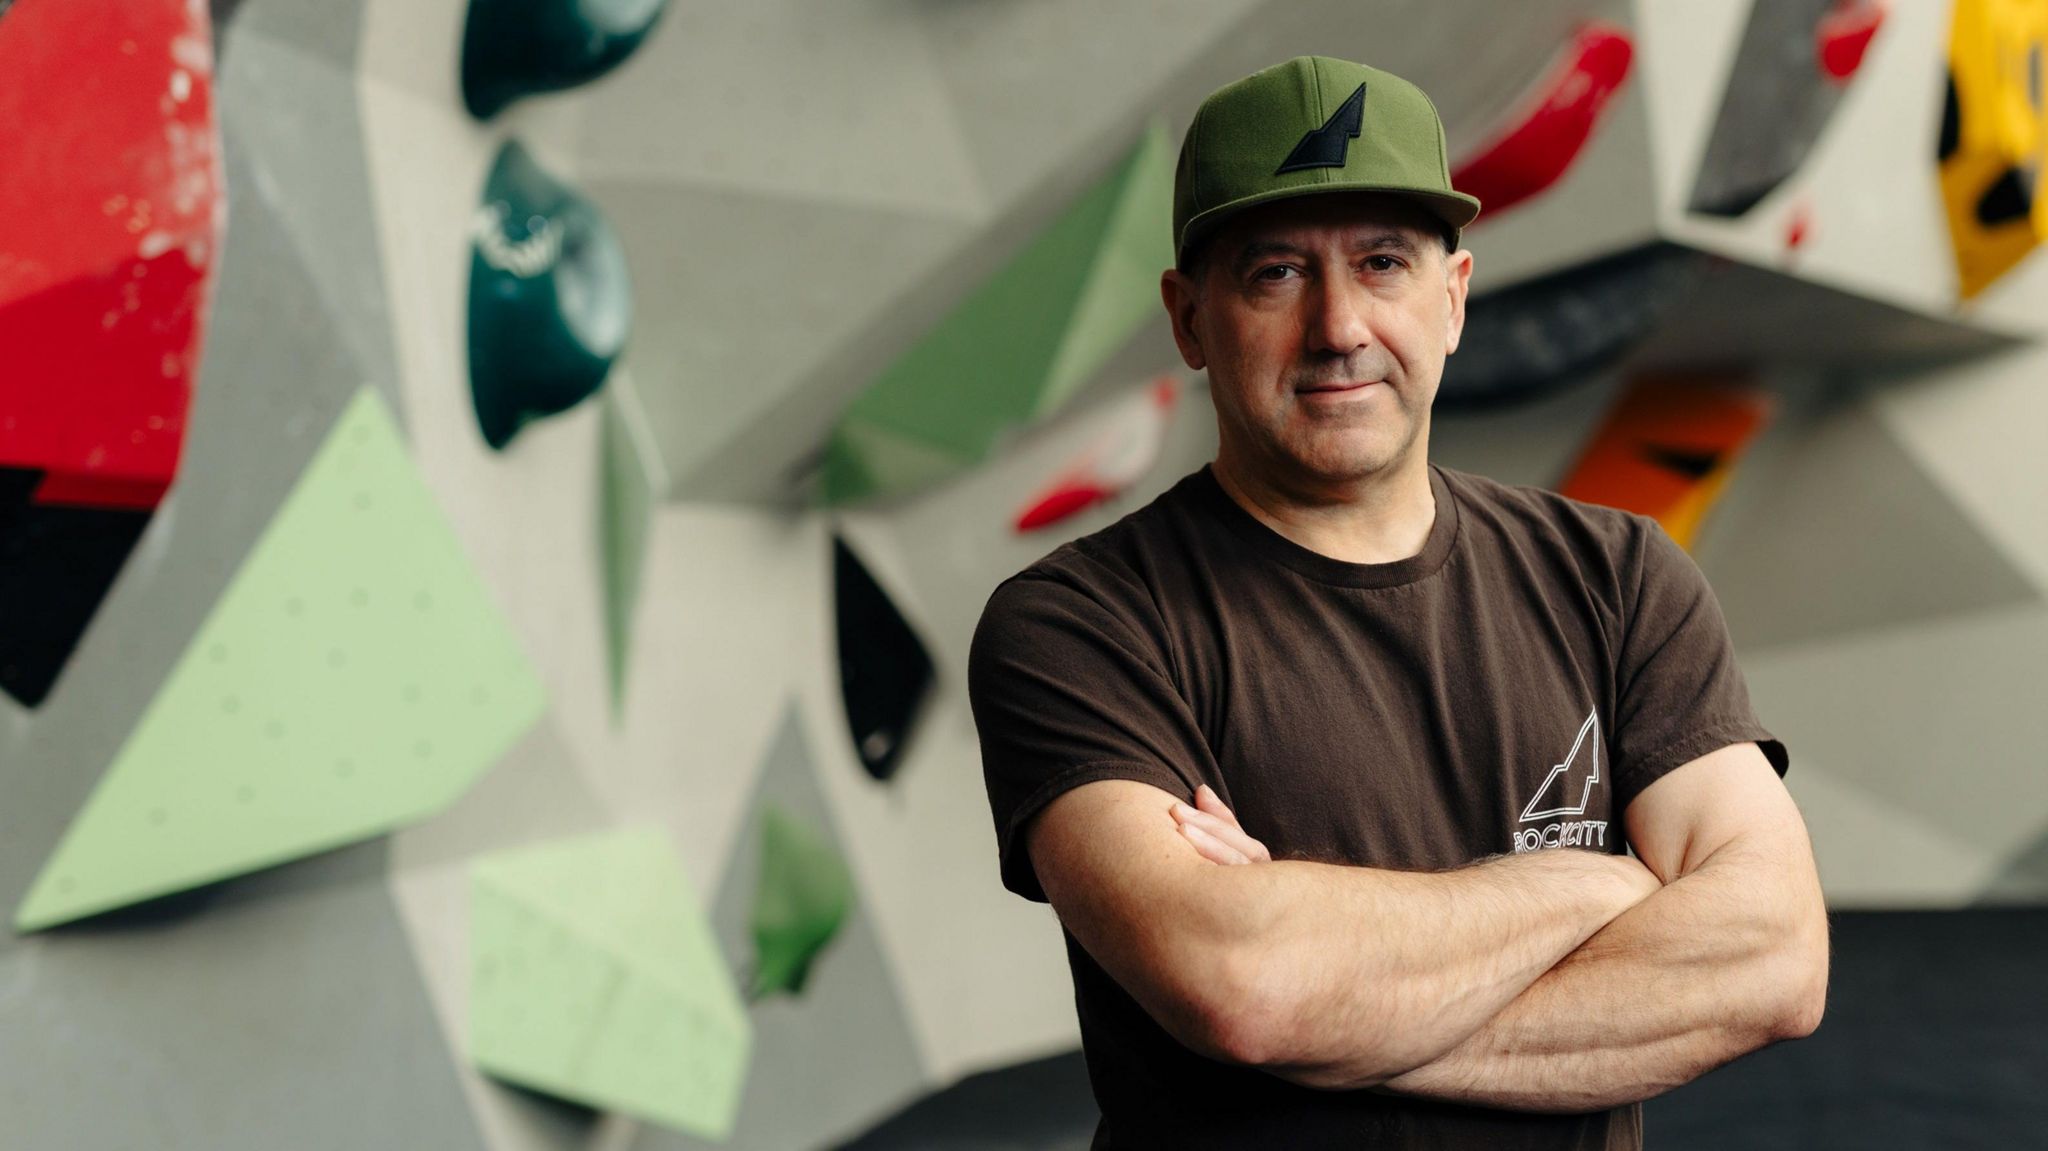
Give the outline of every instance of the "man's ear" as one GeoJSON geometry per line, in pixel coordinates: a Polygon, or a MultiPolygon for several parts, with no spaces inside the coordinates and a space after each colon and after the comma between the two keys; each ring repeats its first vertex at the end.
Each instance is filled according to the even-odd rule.
{"type": "Polygon", "coordinates": [[[1466,304],[1473,259],[1471,252],[1461,248],[1457,252],[1445,255],[1446,286],[1449,308],[1446,354],[1454,353],[1459,346],[1466,315],[1466,304]]]}
{"type": "Polygon", "coordinates": [[[1191,279],[1175,268],[1168,268],[1162,274],[1160,284],[1162,300],[1172,323],[1174,338],[1185,363],[1191,370],[1202,370],[1207,364],[1196,323],[1199,302],[1198,289],[1191,279]]]}

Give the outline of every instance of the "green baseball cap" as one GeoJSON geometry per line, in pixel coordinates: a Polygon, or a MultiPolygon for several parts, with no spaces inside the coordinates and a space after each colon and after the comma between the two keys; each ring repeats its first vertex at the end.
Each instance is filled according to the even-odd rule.
{"type": "Polygon", "coordinates": [[[1370,191],[1401,195],[1438,217],[1456,236],[1479,214],[1480,201],[1451,187],[1443,129],[1433,104],[1417,86],[1391,73],[1348,61],[1319,56],[1299,56],[1217,89],[1200,104],[1184,138],[1176,171],[1173,225],[1176,261],[1229,215],[1256,204],[1303,195],[1343,191],[1370,191]]]}

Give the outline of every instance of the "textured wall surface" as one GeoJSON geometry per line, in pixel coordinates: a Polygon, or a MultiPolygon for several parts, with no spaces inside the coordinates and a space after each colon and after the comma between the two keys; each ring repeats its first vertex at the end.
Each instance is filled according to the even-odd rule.
{"type": "Polygon", "coordinates": [[[1750,11],[1742,0],[1318,1],[884,0],[673,5],[637,56],[600,81],[473,121],[457,89],[464,0],[246,0],[220,9],[218,82],[231,218],[181,474],[48,701],[33,712],[0,698],[0,896],[17,903],[350,396],[367,384],[392,404],[420,472],[546,687],[548,714],[478,785],[446,811],[389,837],[35,936],[0,935],[0,1144],[37,1148],[659,1148],[702,1141],[495,1083],[469,1065],[467,862],[483,853],[609,826],[653,822],[668,833],[736,971],[745,961],[760,805],[769,799],[817,824],[851,871],[857,907],[801,997],[754,1003],[755,1052],[732,1146],[830,1145],[961,1076],[1074,1047],[1073,994],[1053,913],[1003,891],[963,678],[969,636],[993,585],[1066,539],[1112,523],[1212,457],[1217,435],[1206,387],[1180,364],[1162,315],[1121,346],[1064,410],[1004,438],[982,466],[903,499],[827,512],[802,502],[821,442],[843,407],[1128,151],[1154,116],[1178,136],[1203,92],[1300,51],[1353,57],[1413,77],[1440,105],[1454,152],[1508,120],[1582,20],[1600,17],[1632,31],[1636,66],[1575,164],[1545,193],[1469,233],[1480,294],[1661,240],[1705,255],[1706,287],[1602,366],[1511,405],[1437,415],[1432,458],[1511,482],[1556,485],[1631,376],[1683,367],[1748,380],[1779,403],[1707,520],[1694,552],[1721,597],[1760,717],[1784,738],[1830,900],[1844,909],[2048,901],[2048,485],[2047,257],[2037,254],[1962,306],[1935,177],[1945,4],[1897,4],[1800,165],[1745,217],[1701,217],[1686,208],[1750,11]],[[492,157],[512,136],[607,212],[628,254],[636,299],[635,335],[608,385],[670,484],[650,513],[620,701],[611,700],[600,545],[602,411],[590,404],[529,427],[502,453],[483,444],[470,407],[464,333],[470,221],[492,157]],[[870,778],[848,738],[834,651],[833,533],[853,546],[931,652],[937,679],[891,782],[870,778]],[[1124,494],[1035,535],[1012,530],[1017,511],[1087,441],[1100,406],[1165,373],[1186,385],[1151,470],[1124,494]]]}

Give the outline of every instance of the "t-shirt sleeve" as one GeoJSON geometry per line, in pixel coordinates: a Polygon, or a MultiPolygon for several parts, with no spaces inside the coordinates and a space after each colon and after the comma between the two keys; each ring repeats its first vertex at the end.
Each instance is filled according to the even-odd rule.
{"type": "Polygon", "coordinates": [[[1169,663],[1157,640],[1101,596],[1066,579],[1027,572],[1000,585],[987,604],[972,641],[968,665],[969,696],[980,743],[983,772],[996,831],[1002,881],[1007,889],[1034,901],[1048,902],[1028,855],[1022,832],[1029,820],[1061,793],[1091,781],[1123,777],[1148,783],[1192,802],[1201,766],[1212,758],[1192,711],[1174,685],[1169,663]]]}
{"type": "Polygon", "coordinates": [[[1615,731],[1610,739],[1610,758],[1616,769],[1616,810],[1623,810],[1634,797],[1666,773],[1702,755],[1734,743],[1754,740],[1780,776],[1788,767],[1787,749],[1756,718],[1718,602],[1698,566],[1653,519],[1636,516],[1638,562],[1633,600],[1624,616],[1624,632],[1616,673],[1615,731]]]}

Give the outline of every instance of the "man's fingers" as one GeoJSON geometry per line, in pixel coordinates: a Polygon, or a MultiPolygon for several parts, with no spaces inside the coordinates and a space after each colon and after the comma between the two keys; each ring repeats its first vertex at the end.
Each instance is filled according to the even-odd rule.
{"type": "Polygon", "coordinates": [[[1198,826],[1185,822],[1181,826],[1183,832],[1204,856],[1216,862],[1228,865],[1243,864],[1252,862],[1245,854],[1198,826]]]}
{"type": "Polygon", "coordinates": [[[1237,862],[1237,854],[1212,836],[1203,835],[1189,825],[1184,824],[1179,826],[1183,835],[1197,851],[1200,856],[1209,862],[1221,865],[1229,865],[1237,862]]]}
{"type": "Polygon", "coordinates": [[[1175,818],[1185,827],[1195,827],[1244,857],[1247,862],[1271,860],[1270,854],[1264,845],[1237,826],[1215,815],[1192,808],[1183,803],[1176,802],[1173,811],[1175,818]]]}
{"type": "Polygon", "coordinates": [[[1226,841],[1234,844],[1252,861],[1270,861],[1271,857],[1265,845],[1245,832],[1233,812],[1206,783],[1197,788],[1196,799],[1199,811],[1222,824],[1218,831],[1226,841]]]}
{"type": "Polygon", "coordinates": [[[1230,825],[1241,827],[1233,812],[1207,784],[1198,785],[1196,796],[1196,802],[1199,809],[1226,820],[1230,825]]]}

